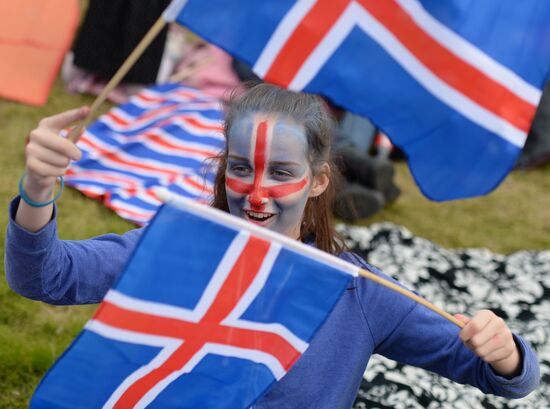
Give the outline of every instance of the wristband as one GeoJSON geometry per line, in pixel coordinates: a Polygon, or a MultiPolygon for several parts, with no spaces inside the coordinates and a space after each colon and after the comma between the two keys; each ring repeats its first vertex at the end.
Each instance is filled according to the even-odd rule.
{"type": "Polygon", "coordinates": [[[55,202],[61,195],[63,191],[64,187],[64,178],[61,176],[58,177],[60,184],[60,188],[57,194],[49,201],[41,203],[32,200],[28,196],[24,190],[23,184],[26,174],[24,172],[19,181],[19,192],[20,196],[25,203],[32,207],[44,207],[49,205],[55,202]]]}

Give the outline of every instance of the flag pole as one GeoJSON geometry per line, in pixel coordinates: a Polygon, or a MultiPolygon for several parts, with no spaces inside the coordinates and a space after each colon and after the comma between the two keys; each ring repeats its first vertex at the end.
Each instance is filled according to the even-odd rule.
{"type": "Polygon", "coordinates": [[[359,275],[377,283],[401,294],[424,306],[446,319],[450,321],[456,325],[460,328],[463,328],[465,324],[457,319],[452,315],[446,312],[440,308],[431,303],[425,299],[402,287],[373,273],[369,271],[364,269],[359,269],[359,275]]]}
{"type": "Polygon", "coordinates": [[[166,24],[166,21],[162,15],[155,23],[136,47],[127,58],[96,99],[92,105],[89,113],[85,119],[78,125],[71,129],[67,137],[71,141],[76,142],[78,139],[84,127],[88,125],[92,120],[97,110],[106,99],[109,94],[120,82],[141,56],[145,50],[159,34],[166,24]]]}

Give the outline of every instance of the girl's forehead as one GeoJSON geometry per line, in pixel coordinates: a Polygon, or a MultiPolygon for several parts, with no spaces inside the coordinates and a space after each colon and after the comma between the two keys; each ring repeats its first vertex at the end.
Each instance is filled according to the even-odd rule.
{"type": "Polygon", "coordinates": [[[306,156],[307,150],[307,139],[303,125],[287,117],[279,115],[251,114],[236,119],[233,123],[229,131],[228,138],[228,144],[230,152],[241,156],[248,156],[257,139],[260,135],[262,130],[268,133],[269,148],[272,160],[287,160],[283,157],[299,160],[306,156]]]}

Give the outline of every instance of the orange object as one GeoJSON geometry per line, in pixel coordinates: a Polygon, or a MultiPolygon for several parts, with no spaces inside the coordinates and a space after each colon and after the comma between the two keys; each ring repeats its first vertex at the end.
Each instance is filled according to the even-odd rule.
{"type": "Polygon", "coordinates": [[[79,0],[0,0],[0,97],[16,100],[25,103],[35,105],[43,105],[47,100],[49,93],[65,54],[71,45],[80,17],[79,0]]]}

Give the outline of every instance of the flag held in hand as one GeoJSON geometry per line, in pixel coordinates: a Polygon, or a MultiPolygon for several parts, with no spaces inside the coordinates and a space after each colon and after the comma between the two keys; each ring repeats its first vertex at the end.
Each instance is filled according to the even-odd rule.
{"type": "Polygon", "coordinates": [[[248,408],[275,382],[286,374],[304,352],[318,329],[325,320],[358,268],[311,247],[250,224],[220,211],[179,198],[175,204],[163,206],[147,229],[120,279],[108,293],[96,313],[76,340],[45,376],[32,398],[31,408],[101,407],[106,408],[147,407],[216,408],[248,408]]]}

